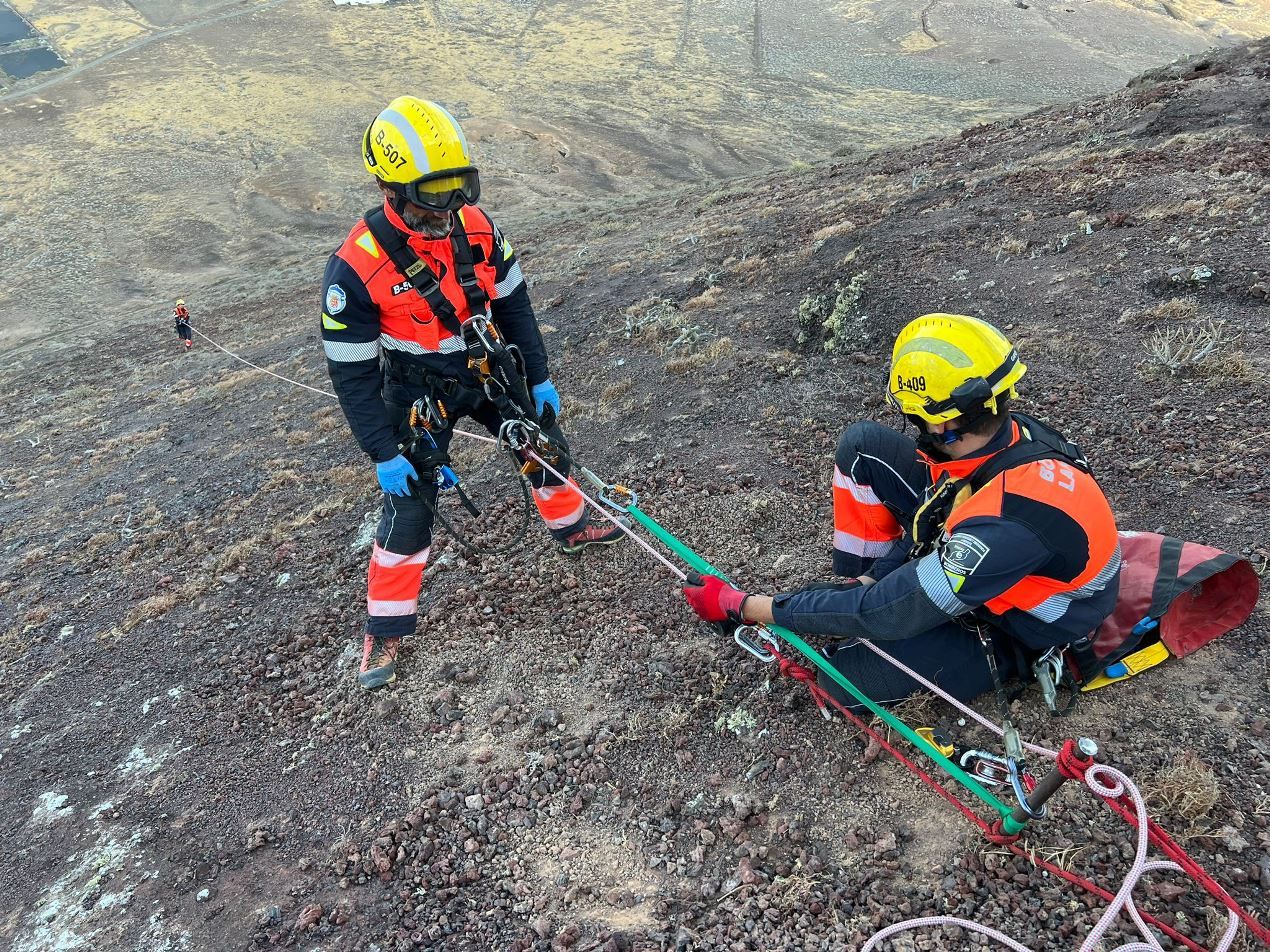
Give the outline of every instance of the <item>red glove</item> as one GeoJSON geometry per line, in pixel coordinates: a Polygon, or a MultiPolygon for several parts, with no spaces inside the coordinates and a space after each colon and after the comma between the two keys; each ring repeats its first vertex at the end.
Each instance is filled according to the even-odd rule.
{"type": "Polygon", "coordinates": [[[690,573],[683,590],[689,604],[696,614],[706,622],[719,623],[726,621],[742,622],[742,606],[748,594],[712,575],[701,576],[695,573],[690,573]]]}

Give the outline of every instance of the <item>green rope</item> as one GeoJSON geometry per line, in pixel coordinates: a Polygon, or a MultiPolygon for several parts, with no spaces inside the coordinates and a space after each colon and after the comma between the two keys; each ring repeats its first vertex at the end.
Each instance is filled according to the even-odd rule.
{"type": "MultiPolygon", "coordinates": [[[[994,796],[956,763],[943,755],[928,741],[910,728],[901,720],[866,696],[839,671],[795,633],[779,626],[764,626],[772,633],[791,645],[811,663],[938,765],[942,770],[1002,816],[1004,832],[1011,835],[1021,832],[1025,826],[1012,818],[1013,809],[994,796]]],[[[668,531],[634,504],[621,507],[665,546],[700,574],[712,574],[729,581],[725,575],[668,531]]]]}

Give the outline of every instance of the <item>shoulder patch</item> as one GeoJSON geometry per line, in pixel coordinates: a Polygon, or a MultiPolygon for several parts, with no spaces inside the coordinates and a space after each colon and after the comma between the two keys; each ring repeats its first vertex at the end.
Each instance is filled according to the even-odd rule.
{"type": "Polygon", "coordinates": [[[343,311],[347,304],[347,294],[339,284],[332,284],[327,289],[325,297],[326,310],[331,315],[335,315],[343,311]]]}
{"type": "Polygon", "coordinates": [[[941,562],[946,574],[963,578],[973,573],[990,551],[990,547],[978,538],[967,533],[956,532],[952,535],[943,546],[940,554],[941,562]]]}
{"type": "Polygon", "coordinates": [[[331,330],[343,330],[347,329],[347,325],[335,320],[328,314],[323,311],[322,318],[322,324],[324,329],[331,330]]]}
{"type": "Polygon", "coordinates": [[[355,242],[355,245],[376,259],[380,259],[380,251],[373,237],[369,231],[365,231],[355,242]]]}

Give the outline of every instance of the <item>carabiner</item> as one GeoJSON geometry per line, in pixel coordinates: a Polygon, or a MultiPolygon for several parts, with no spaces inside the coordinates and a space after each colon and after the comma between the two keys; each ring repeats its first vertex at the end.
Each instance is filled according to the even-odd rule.
{"type": "Polygon", "coordinates": [[[738,626],[735,630],[733,635],[735,643],[759,660],[765,663],[770,663],[776,660],[776,656],[771,649],[779,649],[779,643],[771,633],[759,626],[746,624],[738,626]],[[765,648],[763,643],[770,647],[765,648]]]}
{"type": "Polygon", "coordinates": [[[512,419],[503,421],[499,428],[498,437],[500,444],[516,451],[524,450],[534,442],[534,435],[530,424],[523,420],[512,419]]]}
{"type": "Polygon", "coordinates": [[[585,467],[579,467],[579,471],[584,478],[600,491],[599,496],[600,501],[617,511],[624,513],[638,506],[638,494],[632,489],[618,484],[608,483],[603,480],[592,471],[585,467]],[[626,502],[620,502],[610,494],[616,494],[625,498],[626,502]]]}
{"type": "MultiPolygon", "coordinates": [[[[1030,819],[1044,819],[1047,815],[1047,804],[1042,804],[1039,810],[1034,809],[1028,800],[1029,790],[1026,782],[1030,775],[1020,767],[1020,762],[1012,757],[1007,757],[1007,763],[1010,783],[1020,808],[1030,819]]],[[[1034,781],[1031,786],[1035,787],[1034,781]]]]}
{"type": "Polygon", "coordinates": [[[985,784],[1000,786],[1010,783],[1010,768],[1006,759],[980,750],[969,750],[962,753],[959,759],[959,765],[985,784]]]}

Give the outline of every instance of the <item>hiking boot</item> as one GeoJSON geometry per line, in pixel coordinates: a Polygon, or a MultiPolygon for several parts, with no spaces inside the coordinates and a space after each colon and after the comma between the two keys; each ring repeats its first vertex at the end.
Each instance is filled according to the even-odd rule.
{"type": "Polygon", "coordinates": [[[358,681],[361,687],[370,690],[395,682],[395,664],[402,637],[377,637],[369,634],[365,634],[363,656],[358,681]]]}
{"type": "Polygon", "coordinates": [[[559,543],[560,550],[567,554],[578,553],[588,546],[593,545],[606,545],[620,541],[624,534],[623,530],[617,526],[607,522],[603,525],[588,525],[572,533],[559,543]]]}

